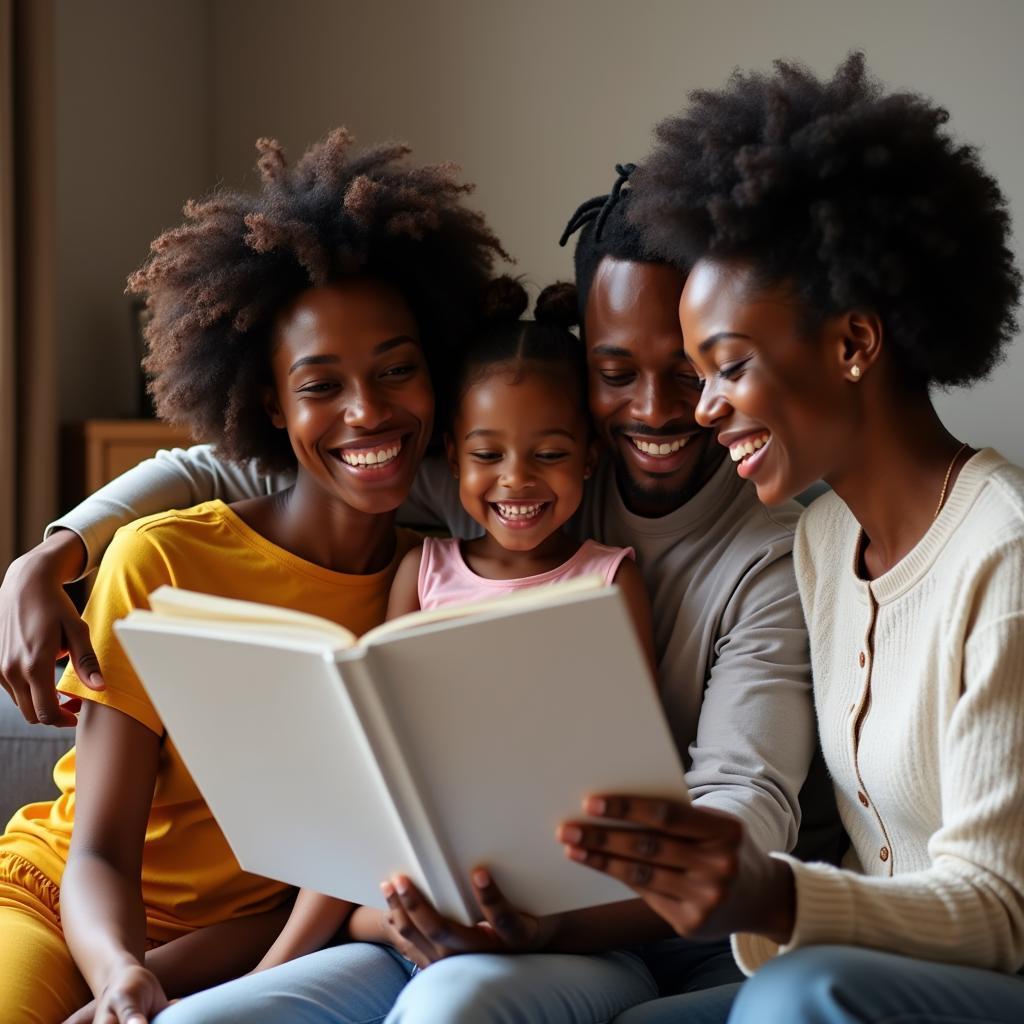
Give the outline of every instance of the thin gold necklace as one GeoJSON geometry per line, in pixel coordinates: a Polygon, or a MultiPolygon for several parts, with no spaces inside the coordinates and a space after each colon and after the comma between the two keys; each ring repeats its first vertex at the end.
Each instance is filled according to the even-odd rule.
{"type": "Polygon", "coordinates": [[[963,451],[968,447],[968,443],[964,442],[958,449],[954,455],[947,469],[939,499],[933,517],[933,521],[938,517],[945,500],[951,475],[956,462],[963,451]]]}

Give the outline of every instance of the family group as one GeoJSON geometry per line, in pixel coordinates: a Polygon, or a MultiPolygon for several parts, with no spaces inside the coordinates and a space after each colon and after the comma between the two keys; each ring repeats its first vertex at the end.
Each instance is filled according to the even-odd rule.
{"type": "MultiPolygon", "coordinates": [[[[156,455],[84,501],[8,569],[0,595],[0,681],[29,722],[76,727],[76,745],[54,768],[60,796],[21,808],[0,837],[0,1020],[46,1024],[471,1022],[475,1024],[846,1024],[854,1021],[1019,1022],[1024,1006],[1024,470],[945,429],[932,392],[984,379],[1014,337],[1021,280],[1010,246],[1009,207],[997,183],[928,97],[887,91],[854,53],[827,79],[789,62],[693,94],[682,113],[659,124],[654,150],[571,216],[561,243],[575,239],[575,282],[544,287],[528,320],[524,285],[494,270],[506,255],[451,166],[413,166],[401,144],[361,149],[339,128],[290,165],[277,142],[260,139],[258,191],[219,190],[184,207],[185,222],[160,236],[128,287],[149,305],[147,372],[159,414],[210,443],[156,455]],[[542,843],[560,844],[576,870],[604,872],[630,887],[634,899],[548,918],[527,915],[503,895],[500,865],[479,864],[469,879],[481,912],[474,927],[445,919],[402,873],[380,878],[385,910],[337,900],[242,871],[112,630],[161,584],[311,612],[360,633],[393,616],[596,572],[620,589],[652,671],[691,794],[687,804],[644,793],[591,792],[542,843]],[[96,569],[95,586],[80,620],[62,586],[96,569]],[[821,480],[826,491],[805,509],[793,499],[821,480]],[[71,662],[54,689],[53,660],[66,650],[71,662]]],[[[251,748],[223,750],[243,778],[248,758],[274,758],[273,738],[253,738],[251,748]]],[[[529,667],[539,653],[511,647],[491,654],[529,667]]],[[[465,666],[487,688],[487,663],[465,666]]]]}

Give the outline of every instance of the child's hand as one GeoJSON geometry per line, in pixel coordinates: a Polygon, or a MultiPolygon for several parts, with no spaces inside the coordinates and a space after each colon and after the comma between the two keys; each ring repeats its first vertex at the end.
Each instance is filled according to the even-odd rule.
{"type": "Polygon", "coordinates": [[[474,926],[466,926],[444,918],[420,893],[407,877],[400,875],[381,885],[390,909],[385,918],[389,942],[404,956],[422,968],[448,956],[476,952],[527,952],[543,948],[554,929],[554,918],[540,919],[520,912],[510,905],[485,869],[479,868],[471,874],[471,881],[485,920],[474,926]]]}
{"type": "Polygon", "coordinates": [[[745,840],[745,831],[740,820],[726,813],[667,800],[631,796],[613,795],[589,797],[582,806],[586,814],[634,823],[643,829],[571,821],[558,827],[558,839],[565,844],[567,855],[582,864],[612,876],[628,885],[682,936],[717,939],[735,931],[755,931],[785,944],[792,930],[795,900],[792,873],[785,862],[770,857],[745,840]]]}
{"type": "Polygon", "coordinates": [[[92,1024],[145,1024],[170,1004],[160,982],[152,972],[140,964],[134,963],[119,968],[111,975],[98,1000],[92,1024]]]}

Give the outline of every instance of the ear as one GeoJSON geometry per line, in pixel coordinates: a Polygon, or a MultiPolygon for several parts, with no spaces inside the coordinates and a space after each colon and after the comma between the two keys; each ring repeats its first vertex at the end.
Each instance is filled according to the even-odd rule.
{"type": "Polygon", "coordinates": [[[600,456],[601,444],[600,438],[593,436],[589,443],[588,448],[584,471],[584,480],[589,479],[595,471],[600,456]]]}
{"type": "Polygon", "coordinates": [[[272,387],[266,387],[263,392],[262,399],[263,406],[274,427],[278,429],[286,429],[286,423],[278,401],[275,389],[272,387]]]}
{"type": "Polygon", "coordinates": [[[459,480],[459,467],[457,450],[451,434],[446,432],[444,435],[444,442],[449,469],[454,480],[459,480]]]}
{"type": "Polygon", "coordinates": [[[876,364],[882,352],[884,341],[884,334],[881,319],[876,313],[860,311],[850,311],[837,318],[838,336],[838,353],[843,374],[850,381],[856,383],[876,364]]]}

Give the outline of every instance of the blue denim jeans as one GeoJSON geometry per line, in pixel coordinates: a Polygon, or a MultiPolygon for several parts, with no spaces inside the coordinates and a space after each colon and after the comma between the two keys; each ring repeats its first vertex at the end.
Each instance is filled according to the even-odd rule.
{"type": "MultiPolygon", "coordinates": [[[[642,956],[630,950],[592,956],[549,954],[511,956],[479,954],[453,957],[419,971],[389,947],[356,942],[326,949],[265,972],[233,981],[188,998],[157,1015],[156,1024],[213,1024],[242,1021],[248,1024],[380,1024],[405,1024],[463,1022],[474,1024],[605,1024],[633,1006],[657,999],[658,985],[642,956]]],[[[709,979],[719,978],[721,946],[693,960],[693,985],[703,966],[709,979]]],[[[724,1024],[729,1003],[720,1003],[717,1017],[696,1018],[703,1024],[724,1024]]],[[[671,969],[670,955],[657,969],[671,969]]]]}
{"type": "Polygon", "coordinates": [[[807,947],[781,956],[761,968],[754,977],[743,983],[728,1020],[730,1024],[907,1024],[1020,1024],[1024,1019],[1024,976],[921,960],[872,950],[835,946],[807,947]]]}

